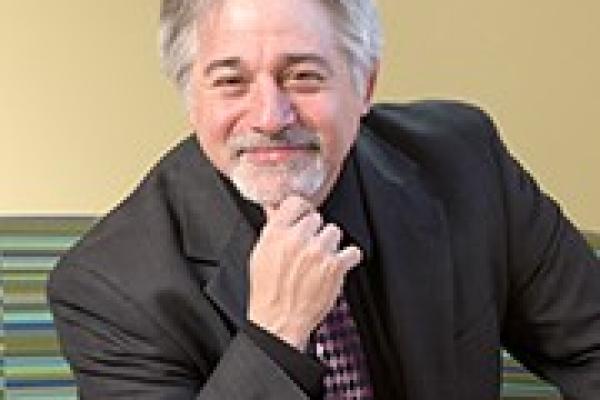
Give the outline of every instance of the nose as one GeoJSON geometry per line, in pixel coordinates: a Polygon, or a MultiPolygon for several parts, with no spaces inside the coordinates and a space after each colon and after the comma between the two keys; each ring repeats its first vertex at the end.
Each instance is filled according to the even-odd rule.
{"type": "Polygon", "coordinates": [[[256,81],[255,94],[252,98],[250,106],[250,121],[252,129],[256,132],[268,135],[276,134],[292,125],[296,120],[296,116],[293,104],[288,94],[278,86],[278,82],[272,79],[266,78],[256,81]]]}

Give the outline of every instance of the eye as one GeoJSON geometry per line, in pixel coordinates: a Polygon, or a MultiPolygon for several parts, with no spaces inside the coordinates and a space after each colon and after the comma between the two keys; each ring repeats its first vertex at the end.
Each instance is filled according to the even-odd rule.
{"type": "Polygon", "coordinates": [[[236,74],[229,75],[224,75],[218,76],[213,79],[210,84],[212,88],[221,92],[226,95],[230,95],[241,94],[245,90],[247,82],[242,75],[236,74]]]}
{"type": "Polygon", "coordinates": [[[300,81],[311,81],[320,82],[324,81],[324,76],[320,73],[316,71],[312,71],[306,70],[308,71],[299,71],[292,74],[292,79],[300,81]]]}
{"type": "Polygon", "coordinates": [[[326,75],[317,70],[309,69],[301,69],[297,70],[291,71],[284,77],[284,86],[296,91],[303,92],[315,92],[322,88],[326,80],[326,75]]]}
{"type": "Polygon", "coordinates": [[[235,86],[239,85],[243,83],[243,80],[241,76],[222,76],[224,77],[219,77],[213,80],[212,85],[214,87],[218,87],[235,86]]]}

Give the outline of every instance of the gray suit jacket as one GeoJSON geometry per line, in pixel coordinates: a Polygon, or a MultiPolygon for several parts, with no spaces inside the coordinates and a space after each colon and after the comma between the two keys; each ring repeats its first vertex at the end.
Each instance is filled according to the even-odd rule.
{"type": "MultiPolygon", "coordinates": [[[[497,399],[500,391],[500,347],[504,345],[530,368],[558,385],[568,399],[600,399],[600,266],[587,244],[554,204],[507,153],[488,118],[475,108],[448,102],[425,102],[400,106],[376,106],[364,120],[355,151],[377,263],[368,269],[359,269],[348,278],[357,291],[358,305],[372,327],[371,334],[383,350],[378,371],[373,378],[380,398],[431,400],[448,399],[497,399]]],[[[247,285],[246,262],[256,236],[192,137],[170,152],[149,174],[134,193],[105,218],[62,260],[52,276],[47,290],[64,350],[73,367],[83,399],[304,399],[308,396],[244,332],[247,285]]]]}

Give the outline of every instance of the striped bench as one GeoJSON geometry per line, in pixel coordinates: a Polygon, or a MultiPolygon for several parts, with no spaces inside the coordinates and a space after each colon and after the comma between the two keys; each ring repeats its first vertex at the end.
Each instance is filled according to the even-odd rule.
{"type": "Polygon", "coordinates": [[[92,224],[94,218],[30,218],[6,217],[0,219],[0,263],[3,279],[2,289],[3,321],[3,381],[2,400],[35,400],[39,399],[66,400],[77,399],[75,384],[70,369],[60,354],[51,314],[46,304],[45,287],[48,274],[54,266],[62,253],[71,247],[92,224]]]}
{"type": "MultiPolygon", "coordinates": [[[[52,319],[47,307],[45,295],[45,285],[49,271],[53,268],[60,255],[74,244],[83,233],[93,224],[94,217],[1,217],[0,222],[0,263],[3,278],[2,291],[2,336],[3,363],[2,386],[2,400],[73,400],[77,398],[74,380],[68,366],[60,354],[52,319]]],[[[504,351],[504,381],[502,390],[504,399],[554,399],[559,397],[555,389],[531,375],[504,351]]],[[[600,235],[590,235],[588,237],[600,257],[600,235]]]]}

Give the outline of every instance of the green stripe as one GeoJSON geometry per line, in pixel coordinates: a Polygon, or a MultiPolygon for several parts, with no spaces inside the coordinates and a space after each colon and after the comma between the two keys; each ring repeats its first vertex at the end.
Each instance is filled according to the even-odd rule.
{"type": "Polygon", "coordinates": [[[72,378],[72,372],[67,366],[59,367],[55,367],[35,366],[29,365],[31,366],[13,367],[5,367],[5,378],[19,380],[42,380],[53,379],[57,380],[70,379],[72,378]]]}
{"type": "Polygon", "coordinates": [[[4,284],[11,284],[18,285],[20,281],[23,281],[22,285],[26,286],[29,282],[26,281],[39,281],[46,282],[48,274],[44,272],[19,272],[15,273],[6,274],[6,276],[3,276],[4,284]]]}
{"type": "Polygon", "coordinates": [[[0,216],[0,232],[9,235],[22,235],[41,236],[56,235],[79,236],[88,231],[98,216],[88,216],[0,216]]]}
{"type": "Polygon", "coordinates": [[[48,322],[53,320],[51,313],[48,311],[38,312],[22,311],[20,312],[5,312],[4,315],[3,322],[6,323],[31,322],[48,322]]]}
{"type": "Polygon", "coordinates": [[[33,236],[29,235],[19,236],[14,236],[2,235],[0,238],[0,249],[25,252],[26,251],[65,251],[72,247],[79,238],[78,236],[33,236]]]}
{"type": "Polygon", "coordinates": [[[4,310],[5,314],[15,314],[20,313],[29,315],[33,313],[43,313],[47,312],[48,308],[47,304],[44,301],[40,302],[38,301],[25,304],[19,302],[15,302],[10,299],[7,302],[5,299],[4,310]]]}
{"type": "Polygon", "coordinates": [[[7,396],[2,400],[77,400],[77,396],[75,388],[66,388],[62,389],[48,388],[41,388],[39,389],[12,389],[4,395],[7,396]]]}
{"type": "Polygon", "coordinates": [[[32,257],[30,256],[26,257],[4,256],[3,261],[2,268],[4,272],[29,271],[51,271],[55,266],[59,259],[59,257],[32,257]]]}

